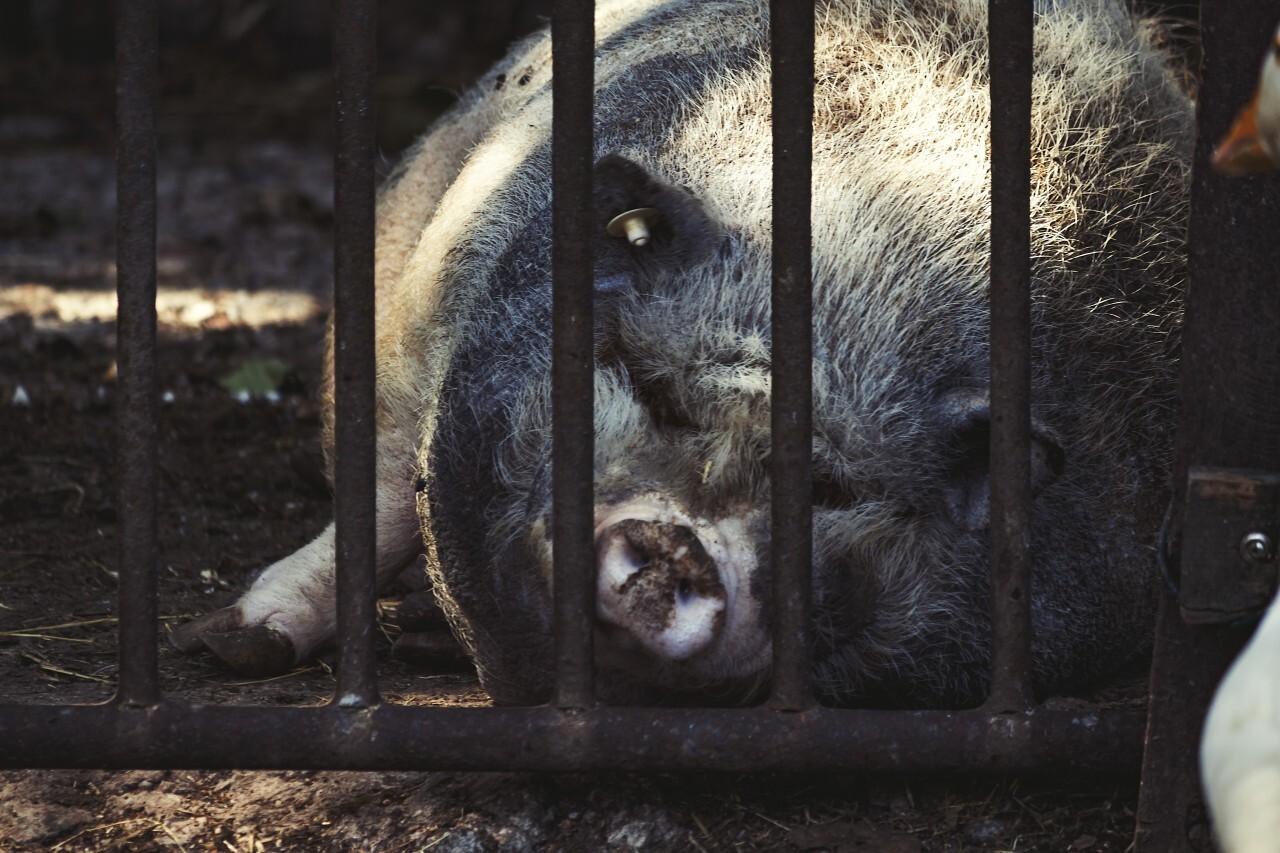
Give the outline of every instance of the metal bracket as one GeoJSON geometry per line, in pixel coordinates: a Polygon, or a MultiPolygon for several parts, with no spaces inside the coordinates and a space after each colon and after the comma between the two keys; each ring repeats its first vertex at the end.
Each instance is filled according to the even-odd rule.
{"type": "Polygon", "coordinates": [[[1178,599],[1183,619],[1190,624],[1216,624],[1232,622],[1265,609],[1272,602],[1277,582],[1277,545],[1280,541],[1280,474],[1261,471],[1192,466],[1189,471],[1180,560],[1181,587],[1178,599]]]}

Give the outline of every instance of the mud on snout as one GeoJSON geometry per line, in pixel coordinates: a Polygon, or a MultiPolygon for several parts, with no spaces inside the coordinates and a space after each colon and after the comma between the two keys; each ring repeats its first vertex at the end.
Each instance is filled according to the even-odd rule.
{"type": "Polygon", "coordinates": [[[771,643],[760,600],[752,593],[752,578],[759,566],[751,516],[730,516],[713,521],[695,516],[672,502],[655,496],[597,507],[595,533],[597,564],[597,653],[602,664],[666,675],[686,685],[747,677],[761,672],[770,661],[771,643]]]}

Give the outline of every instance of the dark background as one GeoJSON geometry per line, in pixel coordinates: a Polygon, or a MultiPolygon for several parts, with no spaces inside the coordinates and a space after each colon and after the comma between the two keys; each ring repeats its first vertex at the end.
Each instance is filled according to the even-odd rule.
{"type": "MultiPolygon", "coordinates": [[[[177,137],[187,141],[224,141],[269,135],[327,140],[331,133],[330,0],[159,0],[161,33],[159,127],[161,142],[177,137]]],[[[27,146],[70,141],[110,144],[114,89],[114,3],[103,0],[0,0],[0,116],[39,115],[39,127],[10,128],[0,146],[27,146]]],[[[383,0],[379,4],[379,75],[376,89],[380,147],[389,155],[404,147],[515,39],[549,21],[551,0],[383,0]]]]}
{"type": "MultiPolygon", "coordinates": [[[[329,133],[330,0],[160,0],[161,40],[160,132],[162,140],[171,135],[193,134],[207,139],[302,134],[326,140],[329,133]]],[[[472,80],[500,55],[511,41],[548,21],[553,0],[380,0],[379,13],[379,77],[377,86],[379,142],[386,154],[400,150],[472,80]]],[[[32,114],[61,116],[65,121],[0,139],[0,144],[39,144],[72,134],[92,143],[111,139],[114,3],[107,0],[0,0],[0,115],[32,114]]],[[[1134,0],[1141,11],[1193,22],[1199,4],[1172,0],[1134,0]]],[[[1194,45],[1194,27],[1187,26],[1181,33],[1194,45]]]]}

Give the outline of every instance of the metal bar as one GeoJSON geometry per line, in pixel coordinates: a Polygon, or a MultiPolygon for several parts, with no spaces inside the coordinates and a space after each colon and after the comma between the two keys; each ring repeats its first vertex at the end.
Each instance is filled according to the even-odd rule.
{"type": "Polygon", "coordinates": [[[146,710],[96,706],[0,706],[7,744],[0,757],[2,767],[308,768],[548,771],[693,769],[744,772],[778,771],[997,772],[1070,770],[1132,774],[1138,767],[1142,718],[1138,712],[1081,713],[1040,709],[1021,714],[995,715],[982,711],[855,711],[819,708],[783,715],[767,709],[670,709],[604,708],[567,712],[546,706],[534,708],[413,708],[388,704],[356,712],[330,707],[286,708],[165,705],[146,710]]]}
{"type": "Polygon", "coordinates": [[[553,514],[556,682],[554,704],[561,708],[589,708],[593,703],[593,640],[595,583],[593,469],[594,451],[593,380],[594,376],[591,231],[593,142],[594,38],[594,3],[590,0],[556,0],[553,21],[553,425],[553,514]]]}
{"type": "Polygon", "coordinates": [[[1135,829],[1135,850],[1139,853],[1189,853],[1206,849],[1204,842],[1210,835],[1199,781],[1199,745],[1205,712],[1218,683],[1250,631],[1226,626],[1189,626],[1179,617],[1176,601],[1169,595],[1162,602],[1156,630],[1156,644],[1150,679],[1149,717],[1146,730],[1140,793],[1135,829]]]}
{"type": "Polygon", "coordinates": [[[773,182],[771,339],[772,343],[771,437],[771,563],[774,575],[773,654],[771,706],[781,710],[800,710],[811,704],[809,626],[812,562],[812,363],[811,216],[814,12],[813,4],[771,0],[773,182]]]}
{"type": "MultiPolygon", "coordinates": [[[[1175,570],[1182,537],[1189,468],[1196,465],[1280,472],[1280,397],[1275,390],[1280,368],[1280,290],[1276,286],[1276,271],[1280,269],[1280,211],[1275,204],[1280,177],[1223,178],[1208,168],[1213,145],[1226,134],[1237,110],[1248,102],[1275,27],[1275,6],[1234,0],[1200,4],[1201,83],[1197,104],[1197,141],[1194,153],[1189,230],[1188,286],[1180,365],[1178,435],[1174,469],[1174,499],[1168,540],[1175,570]]],[[[1206,707],[1216,684],[1248,633],[1221,627],[1185,625],[1170,597],[1163,605],[1151,674],[1151,700],[1135,841],[1139,853],[1203,850],[1205,829],[1198,773],[1198,742],[1206,707]]]]}
{"type": "Polygon", "coordinates": [[[157,654],[156,572],[158,561],[156,516],[158,415],[156,368],[156,133],[155,110],[158,70],[157,0],[141,0],[117,5],[116,61],[117,65],[117,283],[118,299],[117,336],[118,388],[116,402],[119,527],[119,684],[114,702],[130,705],[150,705],[160,700],[157,654]]]}
{"type": "Polygon", "coordinates": [[[991,655],[992,679],[986,707],[992,711],[1019,711],[1034,704],[1031,676],[1030,566],[1030,440],[1031,335],[1030,330],[1030,115],[1034,16],[1032,0],[989,0],[991,130],[991,350],[990,547],[992,619],[991,655]]]}
{"type": "Polygon", "coordinates": [[[335,178],[335,291],[334,300],[336,588],[339,651],[335,703],[361,708],[378,702],[374,653],[376,528],[375,497],[376,412],[374,342],[374,225],[375,207],[373,81],[376,64],[376,16],[374,0],[338,0],[334,8],[334,50],[336,99],[335,178]]]}

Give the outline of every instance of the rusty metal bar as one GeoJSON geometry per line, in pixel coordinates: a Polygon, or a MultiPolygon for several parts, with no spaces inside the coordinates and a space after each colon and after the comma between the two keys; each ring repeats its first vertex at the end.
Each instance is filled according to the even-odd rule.
{"type": "Polygon", "coordinates": [[[593,142],[594,38],[594,3],[590,0],[556,0],[553,21],[553,429],[553,514],[556,682],[554,704],[561,708],[589,708],[593,703],[593,645],[595,576],[593,470],[594,449],[593,382],[594,377],[591,230],[593,142]]]}
{"type": "Polygon", "coordinates": [[[1042,709],[1015,715],[993,715],[980,710],[957,712],[853,711],[819,708],[783,715],[767,709],[674,709],[598,708],[567,713],[554,708],[416,708],[386,705],[354,712],[335,708],[186,706],[168,703],[148,710],[93,706],[13,706],[0,708],[8,743],[0,755],[0,767],[135,767],[401,769],[548,771],[691,769],[737,771],[1012,772],[1055,769],[1130,774],[1138,767],[1142,715],[1134,711],[1092,715],[1042,709]]]}
{"type": "Polygon", "coordinates": [[[376,540],[375,485],[376,448],[374,329],[374,212],[375,206],[373,81],[376,65],[376,16],[374,0],[338,0],[334,7],[333,38],[336,95],[335,182],[335,270],[334,303],[336,585],[339,650],[335,702],[351,708],[377,704],[374,640],[376,599],[375,578],[376,540]]]}
{"type": "Polygon", "coordinates": [[[1150,681],[1149,715],[1146,729],[1140,792],[1135,829],[1135,853],[1190,853],[1204,850],[1209,833],[1199,778],[1199,746],[1204,716],[1216,686],[1251,631],[1225,626],[1189,626],[1181,620],[1175,599],[1170,595],[1162,601],[1156,629],[1156,646],[1150,681]]]}
{"type": "Polygon", "coordinates": [[[1030,595],[1030,389],[1031,385],[1030,282],[1030,123],[1033,35],[1033,0],[989,0],[991,131],[991,328],[990,545],[992,620],[991,655],[992,679],[986,707],[993,712],[1018,711],[1032,706],[1030,595]]]}
{"type": "Polygon", "coordinates": [[[774,572],[773,655],[771,706],[781,710],[800,710],[811,704],[809,627],[812,563],[812,365],[811,205],[814,21],[813,4],[771,0],[773,182],[771,339],[772,343],[771,452],[771,564],[774,572]]]}
{"type": "Polygon", "coordinates": [[[156,518],[158,415],[156,368],[156,133],[155,110],[158,70],[157,0],[139,0],[117,5],[116,59],[117,67],[117,341],[118,387],[116,402],[119,527],[119,685],[114,701],[127,705],[149,705],[158,701],[156,573],[158,558],[156,518]]]}
{"type": "MultiPolygon", "coordinates": [[[[1197,141],[1194,153],[1189,230],[1188,285],[1179,385],[1180,401],[1174,472],[1174,499],[1168,540],[1175,574],[1181,545],[1189,470],[1193,465],[1280,472],[1280,394],[1275,393],[1280,369],[1280,289],[1276,285],[1276,271],[1280,269],[1280,210],[1275,203],[1280,177],[1274,174],[1247,178],[1223,178],[1208,169],[1213,145],[1226,134],[1236,111],[1249,100],[1275,27],[1275,6],[1239,0],[1200,3],[1201,84],[1197,101],[1197,141]]],[[[1205,710],[1215,686],[1248,632],[1217,626],[1186,625],[1171,595],[1163,602],[1151,674],[1151,698],[1135,842],[1138,853],[1163,853],[1203,849],[1205,828],[1198,773],[1198,743],[1205,710]]]]}

